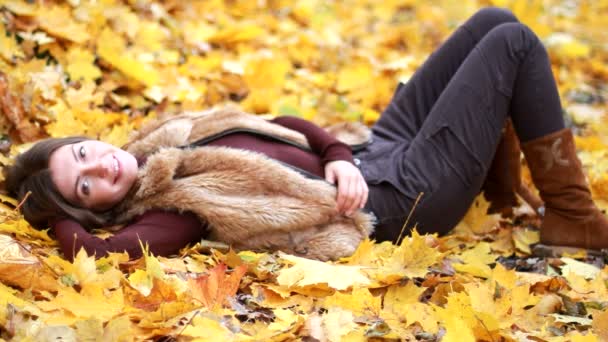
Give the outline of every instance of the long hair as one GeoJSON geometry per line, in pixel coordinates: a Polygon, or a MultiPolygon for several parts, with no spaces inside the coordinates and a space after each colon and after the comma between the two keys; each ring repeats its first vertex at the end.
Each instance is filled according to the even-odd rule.
{"type": "Polygon", "coordinates": [[[53,182],[51,176],[51,171],[49,167],[49,160],[52,153],[62,146],[81,142],[90,139],[85,137],[67,137],[65,138],[51,138],[40,141],[25,152],[16,157],[14,165],[10,166],[5,170],[6,176],[6,187],[10,194],[21,200],[30,192],[30,194],[21,206],[21,211],[27,221],[36,229],[45,229],[55,220],[63,218],[72,218],[88,229],[106,225],[109,221],[110,216],[108,212],[95,212],[91,210],[74,206],[64,199],[53,182]]]}

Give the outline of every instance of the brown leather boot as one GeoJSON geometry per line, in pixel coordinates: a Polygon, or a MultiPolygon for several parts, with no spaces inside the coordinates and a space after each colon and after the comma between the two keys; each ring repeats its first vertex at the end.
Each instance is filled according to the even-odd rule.
{"type": "Polygon", "coordinates": [[[564,129],[522,144],[521,145],[526,159],[530,168],[533,180],[540,192],[541,197],[545,203],[545,210],[541,228],[540,240],[542,244],[599,249],[608,248],[608,219],[594,204],[581,163],[577,156],[573,135],[569,129],[564,129]]]}

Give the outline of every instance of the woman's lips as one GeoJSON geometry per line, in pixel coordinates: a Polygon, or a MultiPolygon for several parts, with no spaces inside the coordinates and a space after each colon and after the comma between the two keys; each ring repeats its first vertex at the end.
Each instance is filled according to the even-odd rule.
{"type": "Polygon", "coordinates": [[[113,184],[116,184],[121,174],[121,164],[117,157],[114,155],[113,154],[114,164],[115,178],[113,184]]]}

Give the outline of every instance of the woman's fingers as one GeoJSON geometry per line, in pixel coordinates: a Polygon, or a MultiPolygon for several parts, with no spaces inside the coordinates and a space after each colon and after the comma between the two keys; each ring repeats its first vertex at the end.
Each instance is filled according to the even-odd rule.
{"type": "Polygon", "coordinates": [[[347,162],[341,161],[336,161],[326,164],[326,180],[337,185],[336,210],[342,214],[351,215],[357,210],[363,207],[367,200],[368,192],[368,188],[366,183],[359,171],[355,166],[347,162]]]}
{"type": "Polygon", "coordinates": [[[367,184],[363,178],[361,178],[362,190],[362,200],[360,203],[359,208],[363,208],[367,202],[369,191],[367,184]]]}
{"type": "Polygon", "coordinates": [[[343,214],[347,214],[350,208],[352,201],[352,182],[350,177],[345,174],[340,174],[338,180],[338,197],[337,201],[338,211],[343,214]]]}
{"type": "Polygon", "coordinates": [[[356,174],[352,179],[350,184],[352,184],[352,192],[348,195],[350,195],[351,201],[347,207],[346,212],[347,215],[351,215],[357,210],[363,208],[366,202],[368,193],[367,185],[363,179],[363,178],[356,174]]]}
{"type": "Polygon", "coordinates": [[[344,214],[346,211],[346,206],[348,198],[348,189],[349,185],[347,179],[347,178],[342,175],[342,176],[338,181],[339,198],[338,207],[340,213],[344,214]]]}
{"type": "Polygon", "coordinates": [[[338,175],[338,180],[337,178],[338,186],[338,194],[337,203],[338,211],[342,214],[346,212],[346,205],[348,198],[348,191],[349,185],[347,179],[342,175],[338,175]]]}
{"type": "Polygon", "coordinates": [[[367,195],[367,185],[363,179],[362,177],[358,176],[356,182],[357,191],[356,195],[356,199],[353,203],[353,206],[351,210],[353,212],[360,209],[364,207],[366,201],[367,195]]]}
{"type": "Polygon", "coordinates": [[[346,197],[347,198],[344,205],[346,215],[351,215],[353,212],[353,206],[356,205],[357,188],[357,184],[355,178],[349,175],[348,180],[348,191],[346,197]]]}

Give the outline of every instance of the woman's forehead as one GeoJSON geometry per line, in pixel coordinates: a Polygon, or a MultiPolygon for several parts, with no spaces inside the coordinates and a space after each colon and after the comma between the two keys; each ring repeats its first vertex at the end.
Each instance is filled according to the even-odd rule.
{"type": "Polygon", "coordinates": [[[76,169],[74,166],[75,159],[74,154],[74,144],[69,144],[60,147],[51,153],[49,160],[49,167],[51,174],[51,179],[62,196],[68,201],[73,202],[75,199],[74,187],[76,174],[75,175],[76,169]]]}

